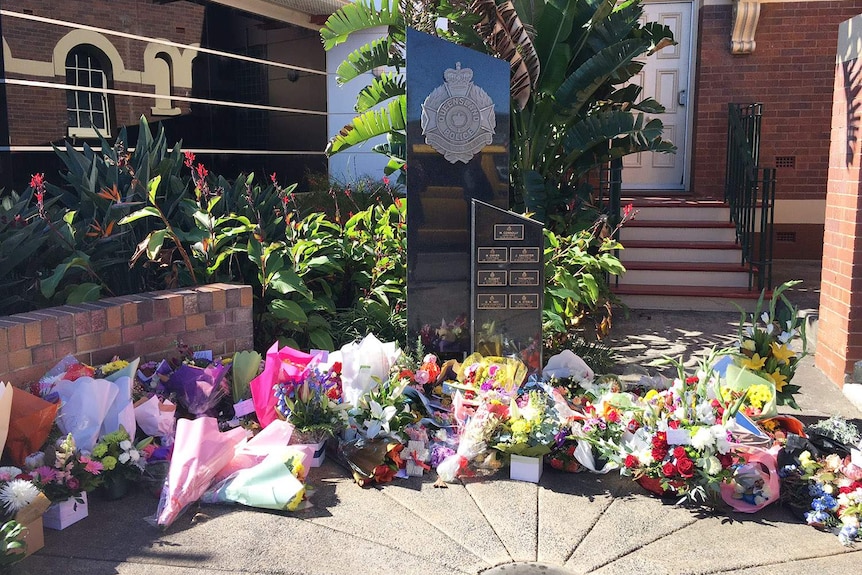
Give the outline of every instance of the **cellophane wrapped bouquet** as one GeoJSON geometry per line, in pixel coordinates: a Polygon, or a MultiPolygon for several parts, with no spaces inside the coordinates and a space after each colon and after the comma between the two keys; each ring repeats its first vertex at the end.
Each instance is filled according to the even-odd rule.
{"type": "Polygon", "coordinates": [[[624,438],[620,453],[622,474],[633,477],[647,489],[659,493],[673,493],[685,499],[704,501],[717,497],[721,484],[733,476],[734,466],[738,461],[733,452],[732,437],[728,422],[729,413],[718,397],[719,376],[711,368],[713,358],[708,358],[694,376],[687,376],[681,364],[677,364],[678,375],[667,389],[661,391],[653,389],[647,392],[640,403],[639,427],[624,438]]]}

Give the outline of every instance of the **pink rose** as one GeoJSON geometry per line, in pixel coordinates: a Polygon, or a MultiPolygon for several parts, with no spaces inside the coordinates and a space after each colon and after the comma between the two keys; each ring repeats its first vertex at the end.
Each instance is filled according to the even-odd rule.
{"type": "Polygon", "coordinates": [[[78,479],[70,476],[66,480],[66,485],[69,489],[74,490],[76,490],[80,488],[80,483],[78,479]]]}

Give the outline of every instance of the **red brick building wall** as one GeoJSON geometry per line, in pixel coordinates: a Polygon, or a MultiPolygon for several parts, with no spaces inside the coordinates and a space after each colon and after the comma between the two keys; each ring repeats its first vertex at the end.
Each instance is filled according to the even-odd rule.
{"type": "Polygon", "coordinates": [[[193,288],[146,293],[105,299],[96,302],[50,308],[0,318],[0,380],[20,387],[37,380],[67,354],[73,354],[79,361],[92,365],[108,362],[115,354],[128,361],[141,356],[143,361],[158,360],[176,355],[176,342],[180,340],[196,349],[210,349],[216,354],[228,354],[253,347],[252,291],[248,285],[212,284],[193,288]]]}
{"type": "MultiPolygon", "coordinates": [[[[80,0],[29,0],[4,7],[9,10],[76,24],[87,25],[145,37],[166,39],[182,44],[200,43],[205,8],[199,4],[183,1],[162,4],[135,0],[113,0],[109,2],[92,2],[80,0]]],[[[11,146],[42,145],[66,137],[66,96],[64,90],[7,85],[7,105],[11,146]]],[[[50,62],[57,42],[75,28],[7,16],[2,18],[2,33],[14,58],[50,62]]],[[[117,126],[137,124],[141,113],[154,105],[155,99],[116,95],[111,97],[113,105],[113,136],[117,126]]],[[[126,70],[144,71],[144,50],[148,42],[104,34],[121,55],[126,70]]],[[[140,92],[154,92],[154,88],[146,84],[135,84],[114,80],[113,89],[140,92]]],[[[9,78],[65,83],[64,76],[45,77],[16,74],[6,70],[9,78]]],[[[174,87],[173,95],[190,96],[190,90],[174,87]]],[[[187,112],[190,104],[173,100],[173,106],[187,112]]]]}
{"type": "MultiPolygon", "coordinates": [[[[832,87],[839,23],[862,12],[862,0],[833,1],[762,3],[755,36],[756,48],[752,54],[734,55],[729,51],[734,8],[730,5],[708,5],[701,8],[698,38],[692,178],[692,192],[699,197],[722,198],[724,193],[727,117],[727,103],[764,103],[760,162],[762,166],[776,166],[776,157],[793,158],[796,167],[777,167],[776,200],[821,200],[825,199],[832,104],[832,87]]],[[[811,214],[813,222],[776,223],[775,234],[796,236],[793,243],[774,242],[775,258],[819,259],[822,253],[822,214],[811,214]]]]}
{"type": "Polygon", "coordinates": [[[828,184],[817,351],[815,357],[816,365],[836,384],[843,385],[846,374],[852,373],[854,362],[862,360],[862,195],[862,145],[859,137],[862,121],[859,110],[862,105],[862,65],[858,43],[862,38],[859,28],[862,23],[862,15],[841,28],[846,39],[839,51],[840,60],[835,67],[833,90],[834,105],[832,109],[831,138],[829,157],[828,184]]]}

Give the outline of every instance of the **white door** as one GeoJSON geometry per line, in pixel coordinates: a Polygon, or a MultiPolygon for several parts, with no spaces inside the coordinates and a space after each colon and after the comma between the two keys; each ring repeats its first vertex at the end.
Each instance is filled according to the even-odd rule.
{"type": "Polygon", "coordinates": [[[641,98],[652,97],[665,107],[665,113],[657,115],[664,123],[664,138],[674,143],[678,148],[676,154],[668,154],[648,152],[623,157],[623,190],[664,191],[681,191],[686,189],[688,184],[688,159],[689,155],[687,131],[690,118],[689,109],[691,101],[689,74],[692,53],[692,2],[652,3],[644,2],[644,21],[655,22],[668,26],[678,44],[667,47],[648,57],[640,58],[645,64],[641,72],[631,81],[643,87],[641,98]]]}

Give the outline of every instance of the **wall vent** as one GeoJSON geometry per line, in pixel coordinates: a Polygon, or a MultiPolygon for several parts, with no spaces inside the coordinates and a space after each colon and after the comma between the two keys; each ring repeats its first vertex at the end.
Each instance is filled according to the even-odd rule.
{"type": "Polygon", "coordinates": [[[775,164],[776,168],[795,168],[796,156],[775,156],[775,164]]]}
{"type": "Polygon", "coordinates": [[[796,232],[792,231],[790,232],[776,232],[776,241],[782,243],[796,243],[796,232]]]}

